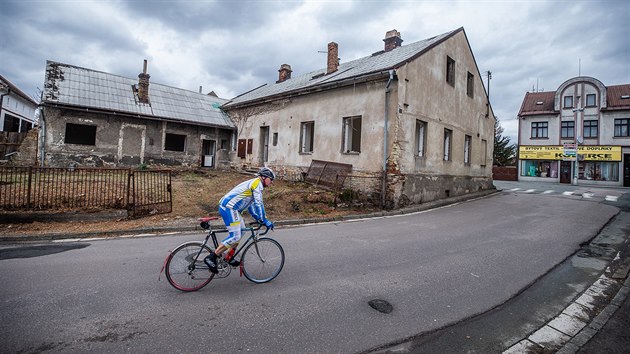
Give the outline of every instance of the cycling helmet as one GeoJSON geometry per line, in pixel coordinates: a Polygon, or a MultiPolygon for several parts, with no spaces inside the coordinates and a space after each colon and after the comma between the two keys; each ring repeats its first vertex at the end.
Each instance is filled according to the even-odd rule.
{"type": "Polygon", "coordinates": [[[271,179],[272,180],[276,179],[274,178],[276,177],[274,172],[270,169],[266,167],[262,167],[257,174],[258,176],[267,177],[271,179]]]}

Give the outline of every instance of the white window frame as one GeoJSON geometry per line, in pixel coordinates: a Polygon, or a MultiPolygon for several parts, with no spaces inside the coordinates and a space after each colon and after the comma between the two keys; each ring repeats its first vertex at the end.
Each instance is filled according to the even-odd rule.
{"type": "Polygon", "coordinates": [[[416,120],[416,131],[415,156],[424,157],[426,153],[425,148],[426,150],[426,141],[427,123],[420,120],[416,120]]]}
{"type": "Polygon", "coordinates": [[[465,135],[464,148],[464,164],[466,165],[470,165],[471,151],[472,137],[469,135],[465,135]]]}
{"type": "Polygon", "coordinates": [[[342,145],[342,153],[361,153],[361,142],[362,120],[362,116],[353,116],[351,117],[343,117],[343,130],[342,134],[343,138],[342,145]]]}
{"type": "Polygon", "coordinates": [[[452,135],[452,130],[448,129],[444,129],[444,138],[443,140],[444,144],[443,148],[444,147],[443,151],[444,155],[443,157],[444,161],[451,161],[452,157],[451,155],[452,135]]]}
{"type": "Polygon", "coordinates": [[[302,122],[300,126],[300,153],[313,153],[314,147],[314,127],[315,121],[310,121],[308,122],[302,122]]]}

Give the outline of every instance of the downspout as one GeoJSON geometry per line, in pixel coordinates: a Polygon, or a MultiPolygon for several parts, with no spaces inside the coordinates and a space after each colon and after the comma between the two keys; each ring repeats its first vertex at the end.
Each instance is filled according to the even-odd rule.
{"type": "Polygon", "coordinates": [[[388,146],[388,129],[389,109],[390,85],[393,80],[394,74],[394,70],[390,68],[389,73],[389,78],[385,90],[385,98],[384,121],[384,135],[383,164],[383,168],[381,198],[381,208],[384,208],[386,199],[387,179],[387,168],[388,146]]]}

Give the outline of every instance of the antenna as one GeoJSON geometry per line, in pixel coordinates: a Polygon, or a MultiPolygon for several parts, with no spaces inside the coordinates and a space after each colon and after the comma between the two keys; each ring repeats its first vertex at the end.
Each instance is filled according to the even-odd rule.
{"type": "Polygon", "coordinates": [[[578,76],[581,76],[581,58],[579,58],[578,71],[578,76]]]}

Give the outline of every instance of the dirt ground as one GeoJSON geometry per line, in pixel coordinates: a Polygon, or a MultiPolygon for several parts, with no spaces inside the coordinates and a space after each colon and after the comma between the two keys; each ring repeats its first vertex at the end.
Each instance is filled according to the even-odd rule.
{"type": "MultiPolygon", "coordinates": [[[[254,176],[245,173],[201,170],[199,171],[173,172],[172,179],[173,209],[172,213],[153,215],[129,220],[124,213],[106,217],[94,217],[95,213],[74,213],[66,220],[47,220],[41,217],[34,220],[26,218],[19,221],[9,216],[7,221],[0,223],[0,235],[37,235],[46,234],[100,232],[167,227],[190,227],[197,224],[197,218],[210,215],[218,216],[217,207],[219,199],[235,185],[254,176]]],[[[328,218],[337,216],[369,213],[380,209],[364,203],[341,201],[337,197],[337,207],[334,202],[335,196],[332,191],[301,182],[288,182],[281,180],[276,180],[273,185],[265,189],[263,196],[268,217],[271,221],[319,218],[328,218]]],[[[251,220],[245,212],[245,220],[251,220]]],[[[20,213],[21,217],[26,213],[20,213]]]]}

